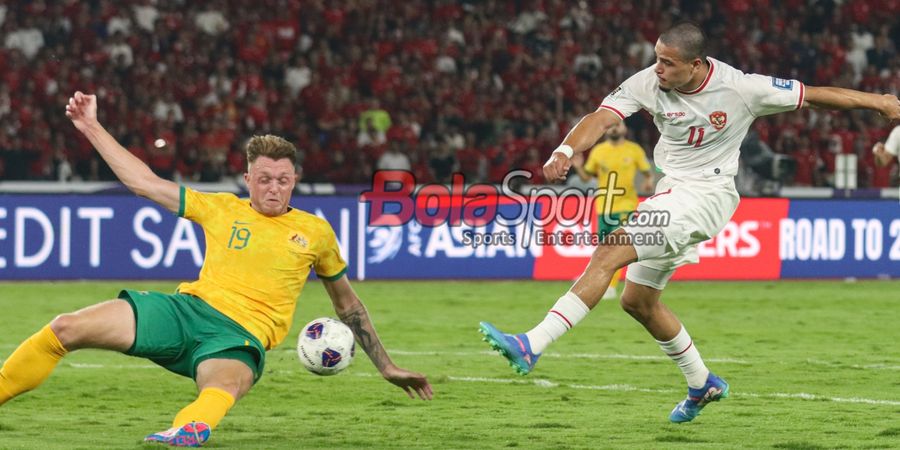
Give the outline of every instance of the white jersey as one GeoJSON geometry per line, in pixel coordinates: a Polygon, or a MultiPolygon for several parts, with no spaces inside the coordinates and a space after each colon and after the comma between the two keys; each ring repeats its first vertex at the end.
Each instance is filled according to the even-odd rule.
{"type": "Polygon", "coordinates": [[[665,92],[660,89],[654,66],[648,67],[629,78],[604,99],[600,107],[612,111],[623,119],[642,109],[650,113],[661,134],[654,151],[654,162],[665,174],[680,178],[722,175],[734,176],[738,173],[739,148],[754,119],[758,117],[801,108],[804,98],[804,85],[798,81],[754,74],[746,74],[718,60],[709,57],[709,74],[695,91],[685,92],[675,89],[665,92]]]}
{"type": "Polygon", "coordinates": [[[885,144],[885,151],[895,156],[900,155],[900,126],[898,126],[893,129],[888,138],[885,144]]]}

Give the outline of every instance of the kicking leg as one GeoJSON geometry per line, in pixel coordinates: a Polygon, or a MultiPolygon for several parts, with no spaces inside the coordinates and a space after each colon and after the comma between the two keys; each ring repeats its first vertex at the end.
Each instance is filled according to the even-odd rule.
{"type": "Polygon", "coordinates": [[[244,363],[237,359],[216,359],[203,360],[197,367],[196,382],[200,392],[196,400],[181,410],[174,419],[172,429],[146,436],[145,441],[166,443],[173,446],[188,447],[198,447],[208,440],[211,432],[234,404],[248,392],[253,385],[254,378],[253,371],[244,363]]]}
{"type": "Polygon", "coordinates": [[[481,322],[480,329],[486,341],[506,358],[517,373],[524,375],[532,370],[538,358],[545,348],[582,320],[599,302],[606,291],[615,272],[620,268],[637,259],[637,254],[633,245],[614,245],[624,241],[625,230],[619,229],[614,232],[599,246],[595,250],[587,267],[571,289],[558,300],[549,311],[542,322],[526,333],[514,335],[505,334],[488,322],[481,322]]]}
{"type": "Polygon", "coordinates": [[[37,387],[49,376],[59,361],[67,352],[83,348],[95,348],[125,351],[133,344],[135,333],[135,324],[133,312],[129,304],[122,300],[111,300],[72,313],[60,315],[21,344],[4,363],[0,371],[0,405],[14,397],[37,387]]]}

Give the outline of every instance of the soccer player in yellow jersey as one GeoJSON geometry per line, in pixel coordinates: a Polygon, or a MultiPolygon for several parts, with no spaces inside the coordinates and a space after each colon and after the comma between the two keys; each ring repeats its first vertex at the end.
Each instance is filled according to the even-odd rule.
{"type": "Polygon", "coordinates": [[[266,351],[278,345],[288,333],[296,303],[311,269],[321,278],[340,319],[352,329],[356,339],[385,379],[405,390],[411,398],[431,399],[433,392],[425,376],[395,366],[379,340],[365,307],[353,290],[345,274],[347,266],[340,255],[334,231],[326,221],[288,205],[297,180],[295,146],[276,136],[256,136],[247,143],[248,170],[245,176],[250,199],[241,199],[229,193],[212,194],[197,192],[156,176],[145,164],[125,150],[98,122],[96,96],[76,92],[65,109],[76,128],[85,135],[119,178],[133,192],[201,225],[206,236],[206,256],[198,281],[180,284],[174,295],[124,289],[117,298],[68,314],[60,315],[18,347],[0,369],[0,404],[39,385],[67,352],[85,348],[107,349],[149,359],[169,370],[194,379],[200,392],[196,400],[177,414],[170,429],[147,436],[145,440],[183,447],[199,447],[236,401],[246,394],[262,374],[266,351]]]}
{"type": "MultiPolygon", "coordinates": [[[[627,130],[623,120],[606,132],[605,140],[593,146],[585,163],[583,153],[573,157],[573,167],[583,181],[589,181],[592,177],[596,178],[597,186],[600,190],[596,196],[595,208],[598,218],[598,234],[601,239],[616,230],[638,206],[638,192],[634,189],[637,172],[642,172],[643,180],[640,192],[653,192],[653,177],[644,150],[636,143],[626,139],[627,130]],[[620,188],[625,192],[619,193],[614,191],[620,188]]],[[[621,268],[614,273],[610,284],[602,298],[607,299],[616,298],[621,268]]]]}

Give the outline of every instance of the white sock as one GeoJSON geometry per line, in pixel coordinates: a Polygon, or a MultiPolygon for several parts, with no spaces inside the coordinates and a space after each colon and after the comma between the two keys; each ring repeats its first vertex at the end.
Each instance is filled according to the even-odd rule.
{"type": "Polygon", "coordinates": [[[688,386],[695,389],[702,388],[705,384],[709,374],[709,371],[703,362],[698,350],[684,327],[682,326],[681,330],[672,340],[665,342],[657,341],[661,349],[676,363],[683,373],[687,381],[688,386]]]}
{"type": "Polygon", "coordinates": [[[542,322],[526,333],[533,353],[540,354],[551,342],[555,341],[584,318],[590,310],[578,296],[570,291],[561,297],[550,310],[542,322]]]}

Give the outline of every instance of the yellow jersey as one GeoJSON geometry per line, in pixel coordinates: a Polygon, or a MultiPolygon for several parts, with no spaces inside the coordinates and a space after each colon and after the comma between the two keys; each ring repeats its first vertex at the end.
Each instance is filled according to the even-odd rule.
{"type": "Polygon", "coordinates": [[[636,209],[638,202],[637,192],[634,186],[637,171],[650,171],[650,166],[643,150],[637,143],[627,140],[617,145],[608,140],[594,146],[591,150],[588,158],[584,166],[585,171],[597,178],[597,188],[607,188],[610,172],[616,172],[616,187],[625,188],[625,196],[613,196],[610,211],[604,211],[606,195],[597,194],[595,203],[596,213],[630,212],[636,209]]]}
{"type": "Polygon", "coordinates": [[[249,199],[242,199],[230,193],[203,193],[181,186],[179,215],[201,225],[206,239],[205,259],[197,281],[181,283],[177,291],[198,297],[242,326],[258,338],[267,350],[277,346],[288,333],[297,301],[312,268],[322,279],[337,280],[347,272],[347,266],[341,255],[334,230],[327,221],[312,214],[294,208],[276,218],[262,215],[251,207],[249,199]]]}

